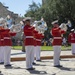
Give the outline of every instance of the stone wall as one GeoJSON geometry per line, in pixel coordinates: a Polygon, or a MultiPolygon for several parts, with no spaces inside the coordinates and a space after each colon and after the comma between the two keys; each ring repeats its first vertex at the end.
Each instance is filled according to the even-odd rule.
{"type": "MultiPolygon", "coordinates": [[[[19,15],[13,12],[8,10],[8,7],[4,6],[0,1],[0,19],[1,17],[6,18],[8,14],[9,15],[10,15],[13,21],[15,21],[16,24],[20,22],[22,19],[23,21],[23,18],[18,16],[19,15]]],[[[22,30],[19,34],[18,32],[17,35],[16,34],[15,39],[21,39],[22,30]]]]}
{"type": "Polygon", "coordinates": [[[14,21],[15,19],[16,24],[17,23],[24,18],[17,16],[19,15],[11,11],[9,11],[7,6],[4,6],[0,1],[0,17],[6,18],[8,14],[9,15],[11,16],[14,21]]]}

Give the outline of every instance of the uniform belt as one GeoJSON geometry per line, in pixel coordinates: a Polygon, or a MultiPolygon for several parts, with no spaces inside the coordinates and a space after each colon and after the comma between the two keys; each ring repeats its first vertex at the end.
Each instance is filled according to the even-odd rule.
{"type": "Polygon", "coordinates": [[[36,41],[40,41],[42,40],[36,39],[36,41]]]}
{"type": "Polygon", "coordinates": [[[62,37],[54,37],[54,39],[62,39],[62,37]]]}
{"type": "Polygon", "coordinates": [[[27,36],[24,38],[35,38],[32,36],[27,36]]]}
{"type": "Polygon", "coordinates": [[[0,39],[3,41],[5,39],[0,39]]]}
{"type": "Polygon", "coordinates": [[[10,39],[12,38],[6,37],[3,38],[6,39],[10,39]]]}
{"type": "Polygon", "coordinates": [[[75,40],[73,37],[71,40],[75,40]]]}

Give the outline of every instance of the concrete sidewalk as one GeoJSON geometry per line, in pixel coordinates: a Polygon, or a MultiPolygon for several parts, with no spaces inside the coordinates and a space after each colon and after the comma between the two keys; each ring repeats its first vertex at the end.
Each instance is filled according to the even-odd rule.
{"type": "MultiPolygon", "coordinates": [[[[41,62],[37,62],[35,61],[37,65],[32,66],[36,69],[32,71],[30,71],[26,70],[26,64],[25,66],[26,61],[23,61],[11,62],[12,66],[11,68],[7,68],[7,69],[3,66],[5,65],[0,65],[0,69],[1,73],[0,75],[75,75],[75,58],[71,58],[67,59],[61,59],[60,61],[61,65],[64,65],[62,66],[64,67],[60,68],[53,67],[53,59],[43,60],[41,62]]],[[[25,55],[26,54],[20,51],[18,51],[12,50],[11,57],[17,57],[15,56],[19,57],[18,56],[24,57],[25,55]]],[[[45,55],[49,56],[47,55],[53,55],[53,51],[42,51],[41,54],[41,56],[47,56],[45,55]]],[[[67,54],[65,55],[70,54],[71,54],[71,51],[62,51],[61,53],[62,55],[67,54]]]]}
{"type": "MultiPolygon", "coordinates": [[[[22,57],[26,57],[26,53],[21,51],[22,50],[11,50],[11,57],[20,57],[18,56],[22,57]]],[[[55,52],[51,51],[41,51],[41,56],[53,56],[53,53],[55,52]]],[[[71,50],[63,50],[65,51],[61,51],[61,55],[72,55],[71,50]]]]}

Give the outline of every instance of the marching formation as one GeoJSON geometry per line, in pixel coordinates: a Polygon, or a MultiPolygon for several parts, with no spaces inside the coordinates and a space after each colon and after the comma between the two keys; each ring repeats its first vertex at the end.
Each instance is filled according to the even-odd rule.
{"type": "MultiPolygon", "coordinates": [[[[41,61],[40,56],[41,56],[40,52],[41,54],[41,41],[44,37],[44,33],[46,29],[47,31],[47,26],[45,20],[44,22],[43,18],[39,21],[35,21],[35,22],[31,24],[31,19],[28,18],[22,21],[23,22],[22,24],[24,25],[23,28],[22,27],[25,36],[24,41],[26,53],[26,69],[29,70],[33,70],[36,68],[32,68],[34,67],[32,66],[36,64],[34,60],[35,60],[36,57],[36,61],[41,61]],[[38,23],[40,23],[41,21],[41,25],[38,25],[38,23]]],[[[11,49],[12,44],[11,37],[16,35],[16,33],[20,31],[22,26],[22,25],[19,24],[15,25],[17,26],[13,25],[9,27],[8,27],[5,25],[0,25],[0,64],[4,64],[5,67],[11,67],[10,59],[11,49]]],[[[50,32],[53,37],[52,45],[53,45],[54,54],[53,58],[54,62],[54,67],[62,67],[62,65],[60,65],[60,60],[59,62],[60,57],[61,49],[63,34],[65,34],[67,30],[67,27],[68,23],[64,24],[66,23],[62,23],[61,25],[58,24],[58,20],[56,20],[52,22],[53,27],[50,32]]],[[[75,47],[75,33],[74,29],[72,29],[70,35],[69,33],[68,40],[70,44],[71,42],[72,50],[72,54],[75,54],[75,49],[74,51],[75,47]]]]}
{"type": "Polygon", "coordinates": [[[12,66],[10,62],[11,50],[12,42],[11,37],[16,35],[16,33],[22,31],[20,30],[23,29],[24,33],[25,36],[24,41],[26,53],[26,66],[27,70],[33,70],[33,68],[34,70],[33,65],[37,63],[34,62],[34,60],[36,56],[36,61],[41,61],[40,57],[41,45],[41,39],[44,38],[44,34],[43,34],[46,29],[44,28],[47,28],[46,24],[43,20],[39,21],[41,24],[42,22],[44,23],[38,26],[37,26],[35,26],[39,24],[38,23],[38,20],[35,24],[36,25],[34,26],[34,22],[32,26],[31,24],[31,19],[26,19],[22,21],[23,22],[19,24],[15,25],[7,26],[6,21],[5,19],[1,18],[0,21],[1,22],[0,25],[1,23],[0,28],[0,64],[4,64],[5,67],[11,67],[12,66]],[[23,23],[24,27],[22,28],[22,26],[23,23]]]}

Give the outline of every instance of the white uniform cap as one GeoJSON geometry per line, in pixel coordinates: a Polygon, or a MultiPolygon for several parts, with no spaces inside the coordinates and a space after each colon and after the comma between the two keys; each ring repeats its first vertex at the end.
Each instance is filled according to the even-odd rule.
{"type": "Polygon", "coordinates": [[[59,22],[57,21],[59,20],[56,20],[51,23],[52,25],[59,22]]]}
{"type": "Polygon", "coordinates": [[[74,31],[74,29],[71,29],[71,31],[74,31]]]}
{"type": "Polygon", "coordinates": [[[30,20],[31,20],[31,17],[27,17],[23,19],[23,21],[30,20]]]}
{"type": "Polygon", "coordinates": [[[7,18],[10,19],[10,15],[7,15],[7,18]]]}

